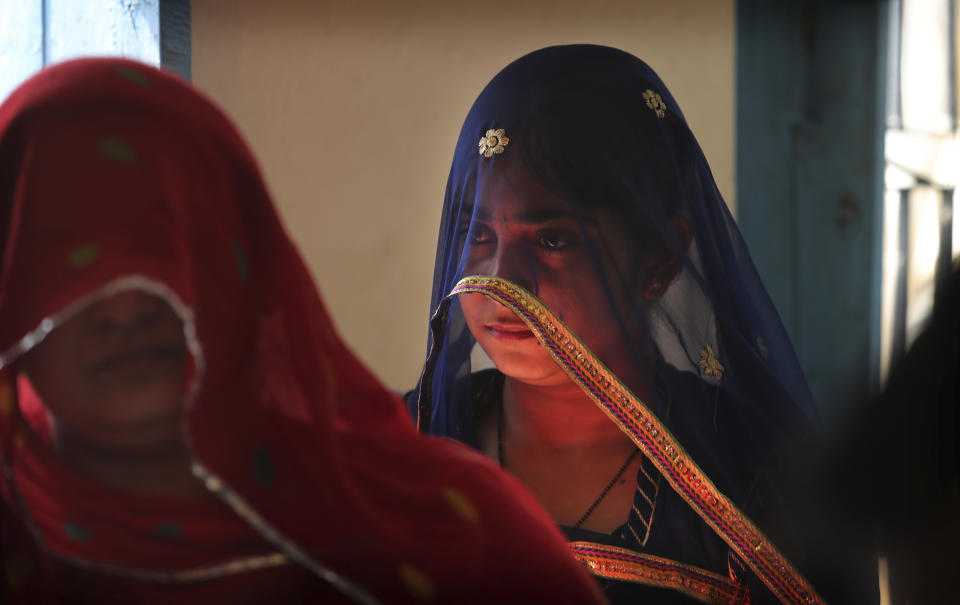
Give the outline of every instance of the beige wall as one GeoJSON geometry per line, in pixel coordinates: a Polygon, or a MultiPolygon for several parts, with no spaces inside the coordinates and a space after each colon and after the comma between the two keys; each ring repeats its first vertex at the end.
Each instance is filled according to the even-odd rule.
{"type": "Polygon", "coordinates": [[[194,83],[213,97],[231,115],[252,146],[288,228],[310,266],[342,335],[388,385],[399,390],[413,387],[423,361],[434,255],[444,187],[458,130],[477,93],[501,67],[526,52],[551,44],[585,42],[614,45],[642,57],[658,71],[681,105],[710,162],[722,193],[731,201],[734,188],[734,0],[636,0],[524,2],[520,0],[430,1],[192,0],[192,68],[194,83]]]}

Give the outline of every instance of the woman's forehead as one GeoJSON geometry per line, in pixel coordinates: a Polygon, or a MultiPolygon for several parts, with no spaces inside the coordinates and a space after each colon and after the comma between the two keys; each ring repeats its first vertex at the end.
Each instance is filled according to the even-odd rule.
{"type": "Polygon", "coordinates": [[[504,219],[522,222],[541,222],[561,217],[583,218],[583,212],[574,202],[556,193],[526,170],[512,170],[499,175],[494,175],[480,182],[475,193],[475,199],[465,199],[462,206],[461,215],[470,214],[481,220],[504,219]]]}

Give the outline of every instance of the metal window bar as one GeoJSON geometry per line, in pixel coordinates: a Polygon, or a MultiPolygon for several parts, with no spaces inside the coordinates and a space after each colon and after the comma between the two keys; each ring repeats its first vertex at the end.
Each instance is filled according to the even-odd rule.
{"type": "Polygon", "coordinates": [[[901,90],[901,60],[903,7],[902,0],[890,0],[888,28],[887,63],[887,129],[903,129],[903,124],[901,90]]]}
{"type": "Polygon", "coordinates": [[[160,0],[159,9],[160,42],[161,67],[174,71],[186,80],[191,80],[191,14],[190,0],[160,0]]]}
{"type": "Polygon", "coordinates": [[[956,61],[958,48],[957,43],[957,23],[958,17],[956,0],[947,0],[947,13],[948,17],[947,36],[948,55],[947,60],[947,74],[948,102],[950,121],[950,129],[956,132],[958,128],[958,117],[957,94],[958,78],[956,61]]]}
{"type": "MultiPolygon", "coordinates": [[[[907,320],[909,269],[909,257],[913,244],[910,237],[911,230],[910,211],[913,193],[919,189],[931,187],[931,183],[919,180],[914,187],[899,190],[899,196],[897,268],[893,313],[893,334],[891,348],[891,365],[895,364],[906,352],[909,347],[907,340],[908,327],[907,320]]],[[[935,266],[934,289],[934,301],[953,271],[952,249],[953,251],[954,187],[936,187],[940,197],[938,211],[939,233],[939,246],[935,266]]]]}

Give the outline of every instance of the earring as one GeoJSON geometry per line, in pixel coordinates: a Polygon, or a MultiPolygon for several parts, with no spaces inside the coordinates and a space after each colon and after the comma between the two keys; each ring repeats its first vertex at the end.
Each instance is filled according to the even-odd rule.
{"type": "Polygon", "coordinates": [[[644,289],[644,297],[650,300],[656,300],[663,294],[663,282],[658,278],[654,277],[649,281],[644,289]]]}

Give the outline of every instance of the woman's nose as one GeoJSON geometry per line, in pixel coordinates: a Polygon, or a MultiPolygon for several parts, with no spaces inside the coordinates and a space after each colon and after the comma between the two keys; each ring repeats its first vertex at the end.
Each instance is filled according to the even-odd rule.
{"type": "Polygon", "coordinates": [[[131,290],[116,294],[93,303],[89,311],[89,315],[97,329],[109,331],[121,329],[139,324],[149,323],[157,316],[163,302],[153,294],[137,290],[131,290]]]}
{"type": "Polygon", "coordinates": [[[532,292],[537,293],[537,281],[536,260],[529,248],[523,245],[514,245],[512,246],[499,246],[491,263],[490,275],[506,279],[532,292]]]}

